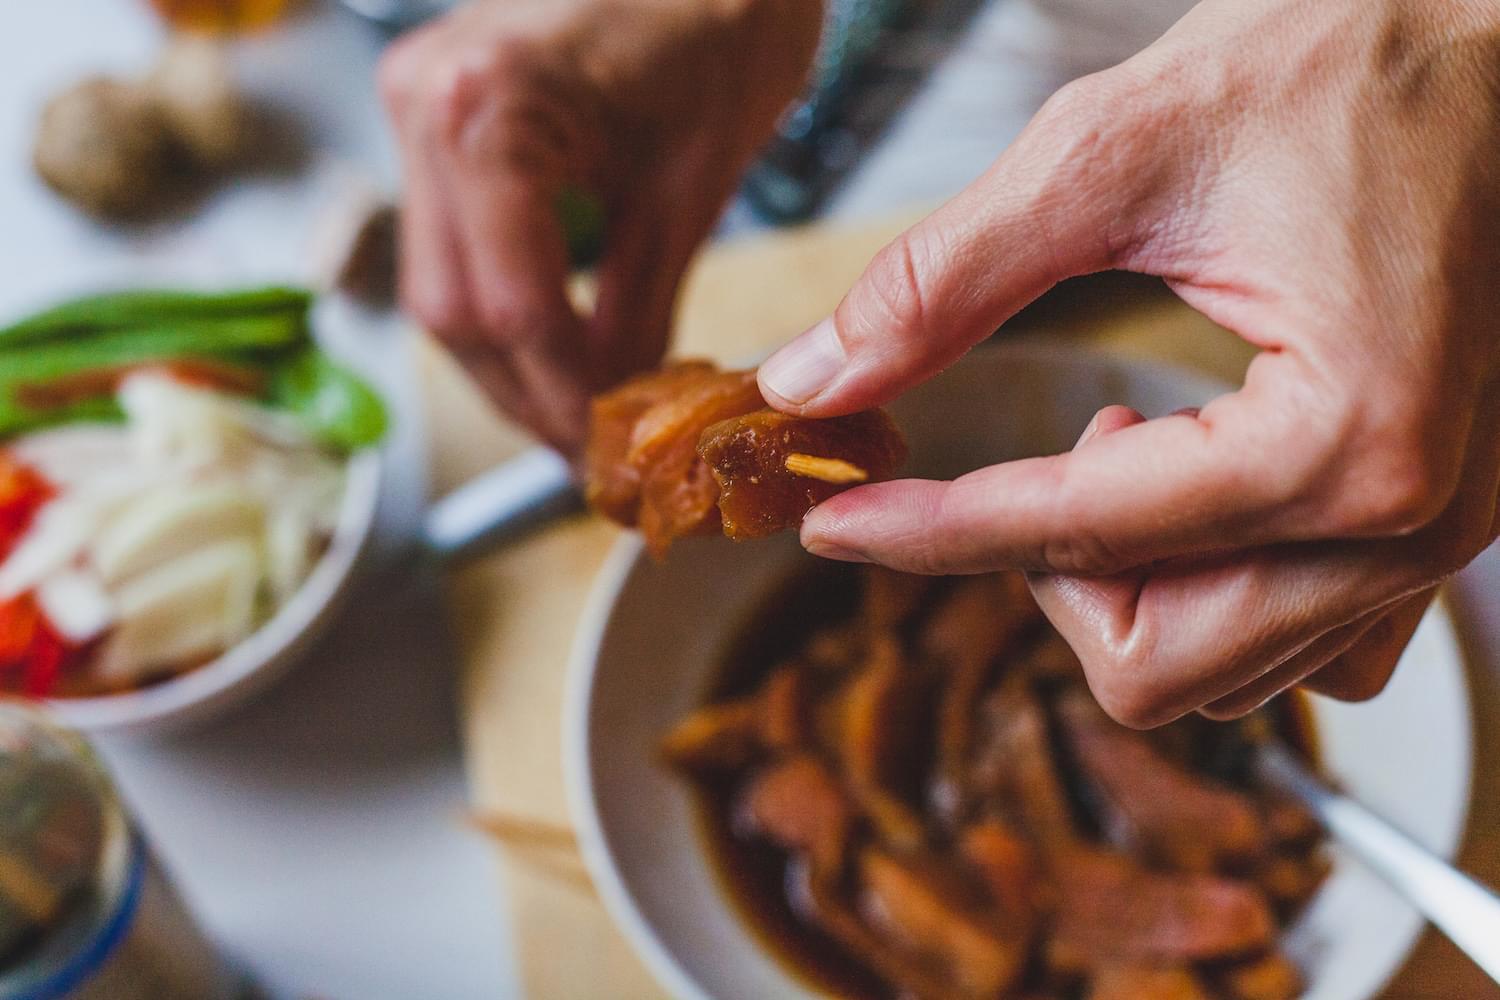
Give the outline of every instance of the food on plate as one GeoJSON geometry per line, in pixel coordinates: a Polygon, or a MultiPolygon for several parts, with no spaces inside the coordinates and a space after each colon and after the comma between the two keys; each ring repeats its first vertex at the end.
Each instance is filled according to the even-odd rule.
{"type": "Polygon", "coordinates": [[[875,411],[822,420],[791,417],[766,408],[752,371],[723,372],[707,361],[680,361],[631,380],[594,400],[585,465],[586,492],[592,507],[620,523],[640,528],[653,554],[661,558],[676,538],[719,531],[736,540],[762,537],[798,525],[808,509],[855,484],[889,478],[906,458],[905,443],[887,414],[875,411]]]}
{"type": "Polygon", "coordinates": [[[782,586],[752,620],[732,648],[712,699],[663,737],[661,755],[696,789],[709,847],[734,903],[776,953],[820,989],[848,997],[1135,1000],[1290,1000],[1303,988],[1296,966],[1279,949],[1278,936],[1316,890],[1326,870],[1320,830],[1304,808],[1254,779],[1249,759],[1268,727],[1309,756],[1314,752],[1300,701],[1284,698],[1243,722],[1220,724],[1193,715],[1148,734],[1123,728],[1097,707],[1074,655],[1040,615],[1019,574],[933,579],[845,565],[819,567],[782,586]]]}
{"type": "Polygon", "coordinates": [[[181,39],[170,44],[155,68],[144,79],[132,80],[95,76],[81,81],[54,96],[44,108],[34,142],[33,163],[38,174],[53,190],[85,211],[104,218],[137,220],[168,208],[185,189],[242,164],[251,150],[252,113],[233,82],[223,47],[204,39],[181,39]]]}
{"type": "Polygon", "coordinates": [[[307,578],[333,535],[343,495],[345,456],[380,439],[385,426],[384,407],[368,387],[324,356],[309,340],[307,295],[287,288],[228,294],[129,292],[70,302],[0,330],[0,690],[39,696],[76,696],[126,690],[199,667],[245,639],[290,599],[307,578]]]}

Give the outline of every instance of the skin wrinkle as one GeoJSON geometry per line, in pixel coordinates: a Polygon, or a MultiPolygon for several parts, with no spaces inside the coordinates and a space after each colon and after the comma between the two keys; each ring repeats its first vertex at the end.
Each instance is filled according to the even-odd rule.
{"type": "Polygon", "coordinates": [[[1202,712],[1210,718],[1236,718],[1258,709],[1273,697],[1300,682],[1349,650],[1380,624],[1387,612],[1385,607],[1329,631],[1309,642],[1281,661],[1277,662],[1258,678],[1231,694],[1208,704],[1202,712]]]}
{"type": "MultiPolygon", "coordinates": [[[[1228,670],[1205,679],[1173,680],[1171,652],[1153,658],[1150,683],[1140,681],[1139,661],[1127,658],[1144,644],[1139,637],[1143,621],[1160,629],[1168,622],[1180,623],[1175,635],[1182,635],[1181,624],[1195,621],[1161,599],[1163,587],[1173,581],[1165,573],[1152,579],[1140,590],[1135,607],[1124,606],[1132,624],[1129,632],[1121,633],[1103,602],[1081,615],[1078,608],[1087,595],[1109,593],[1108,588],[1086,587],[1060,579],[1053,585],[1069,596],[1067,602],[1088,630],[1110,636],[1103,648],[1113,652],[1114,659],[1086,660],[1091,679],[1102,674],[1110,680],[1096,682],[1095,689],[1108,708],[1127,713],[1123,721],[1151,726],[1163,723],[1198,704],[1218,702],[1209,712],[1217,716],[1240,714],[1262,700],[1265,692],[1252,690],[1255,683],[1271,676],[1271,668],[1287,663],[1323,640],[1334,646],[1313,653],[1294,668],[1297,674],[1311,673],[1337,651],[1338,631],[1371,616],[1371,612],[1360,613],[1356,602],[1349,624],[1335,625],[1331,637],[1299,639],[1297,612],[1318,595],[1288,588],[1286,576],[1272,570],[1260,586],[1280,598],[1280,609],[1271,617],[1288,622],[1285,636],[1254,636],[1244,647],[1252,651],[1261,650],[1259,664],[1247,663],[1239,676],[1256,677],[1249,682],[1252,688],[1237,702],[1212,686],[1211,680],[1232,674],[1228,670]],[[1113,685],[1134,683],[1137,689],[1125,700],[1113,691],[1113,685]],[[1282,654],[1264,652],[1279,643],[1282,654]]],[[[1335,680],[1334,690],[1353,695],[1372,695],[1394,666],[1393,657],[1374,646],[1369,653],[1368,672],[1343,671],[1351,676],[1335,680]]],[[[1339,545],[1340,559],[1361,561],[1377,585],[1381,568],[1401,561],[1382,551],[1405,543],[1339,545]]],[[[1415,600],[1424,607],[1430,597],[1429,583],[1407,592],[1397,590],[1378,603],[1377,622],[1387,609],[1415,600]]],[[[1494,476],[1500,466],[1500,436],[1490,433],[1490,454],[1478,447],[1470,462],[1480,465],[1474,473],[1494,476]]],[[[1258,621],[1265,616],[1235,610],[1224,616],[1227,620],[1258,621]]],[[[1346,579],[1348,574],[1339,570],[1339,559],[1330,559],[1325,578],[1346,579]]],[[[1494,500],[1489,510],[1481,512],[1492,526],[1495,522],[1494,500]]],[[[1290,673],[1285,673],[1272,686],[1292,683],[1290,673]]],[[[1497,432],[1495,412],[1489,413],[1488,428],[1497,432]]],[[[1449,518],[1472,518],[1472,513],[1453,511],[1449,518]]],[[[1069,640],[1079,644],[1072,631],[1060,623],[1069,640]]],[[[1241,585],[1240,590],[1256,590],[1252,580],[1241,585]]],[[[1037,594],[1046,609],[1045,587],[1037,594]]],[[[1430,580],[1430,575],[1420,574],[1415,579],[1430,580]]],[[[1114,427],[1103,427],[1101,433],[1110,433],[1114,427]]],[[[1216,655],[1233,654],[1233,647],[1216,655]]]]}
{"type": "Polygon", "coordinates": [[[1393,673],[1398,660],[1435,597],[1436,590],[1432,589],[1400,602],[1352,646],[1309,679],[1308,687],[1328,696],[1350,701],[1363,701],[1378,694],[1393,673]]]}
{"type": "Polygon", "coordinates": [[[1370,622],[1362,619],[1318,638],[1282,662],[1275,664],[1259,676],[1234,692],[1205,705],[1198,711],[1206,717],[1220,722],[1241,717],[1255,711],[1286,690],[1295,686],[1355,645],[1360,639],[1365,629],[1372,627],[1370,622]]]}

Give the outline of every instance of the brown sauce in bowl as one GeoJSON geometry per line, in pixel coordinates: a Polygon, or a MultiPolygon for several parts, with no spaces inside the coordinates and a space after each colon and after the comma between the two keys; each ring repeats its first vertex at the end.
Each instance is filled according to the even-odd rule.
{"type": "Polygon", "coordinates": [[[1192,715],[1146,735],[1123,729],[1104,717],[1088,696],[1074,661],[1014,577],[961,578],[927,581],[847,565],[817,564],[774,588],[735,635],[712,681],[704,709],[667,737],[663,753],[692,781],[705,845],[730,899],[760,943],[812,989],[844,997],[1096,997],[1278,999],[1301,992],[1296,970],[1278,951],[1276,936],[1305,905],[1326,871],[1319,833],[1303,810],[1256,785],[1248,765],[1254,741],[1269,732],[1315,762],[1316,738],[1304,698],[1281,697],[1247,721],[1219,724],[1192,715]],[[1011,842],[1026,858],[1019,883],[986,859],[1004,859],[1011,842]],[[1027,760],[1054,777],[1024,787],[1027,760]]]}

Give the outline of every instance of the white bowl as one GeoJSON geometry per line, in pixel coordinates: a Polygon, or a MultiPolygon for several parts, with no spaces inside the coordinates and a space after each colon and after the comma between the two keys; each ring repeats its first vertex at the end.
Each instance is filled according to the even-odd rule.
{"type": "Polygon", "coordinates": [[[334,535],[326,551],[296,594],[251,636],[216,659],[196,669],[142,689],[91,697],[49,699],[51,715],[67,726],[90,733],[164,733],[201,724],[268,685],[292,665],[338,611],[366,551],[380,497],[383,464],[379,452],[372,450],[353,455],[347,465],[346,484],[334,535]]]}
{"type": "MultiPolygon", "coordinates": [[[[621,541],[598,580],[575,647],[565,711],[564,756],[569,795],[585,861],[613,918],[659,980],[679,998],[817,997],[756,940],[728,900],[704,850],[689,790],[657,763],[655,744],[674,722],[701,703],[726,645],[763,595],[809,557],[789,536],[739,546],[718,538],[680,542],[663,565],[651,562],[635,537],[621,541]]],[[[1169,367],[1042,345],[1006,344],[982,349],[892,407],[912,446],[914,475],[949,476],[995,461],[1069,449],[1096,410],[1110,403],[1125,403],[1153,416],[1209,401],[1226,387],[1169,367]]],[[[1461,839],[1468,804],[1472,758],[1469,699],[1450,617],[1439,604],[1423,623],[1385,694],[1361,706],[1314,699],[1316,723],[1326,768],[1351,792],[1447,858],[1461,839]]],[[[1398,969],[1423,925],[1416,913],[1357,863],[1335,852],[1333,873],[1287,937],[1287,947],[1306,972],[1312,1000],[1365,1000],[1398,969]]]]}

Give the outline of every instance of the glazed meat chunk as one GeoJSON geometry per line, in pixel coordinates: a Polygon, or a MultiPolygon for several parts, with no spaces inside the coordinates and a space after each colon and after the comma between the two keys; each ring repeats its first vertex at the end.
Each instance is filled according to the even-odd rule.
{"type": "Polygon", "coordinates": [[[645,413],[715,371],[710,363],[702,361],[683,361],[668,366],[659,371],[632,378],[612,391],[595,398],[592,403],[590,433],[585,455],[586,499],[595,510],[620,523],[634,524],[639,516],[641,496],[641,472],[629,459],[632,433],[645,413]]]}
{"type": "Polygon", "coordinates": [[[732,539],[758,538],[797,524],[810,508],[833,494],[858,483],[888,477],[905,457],[905,444],[885,413],[874,411],[826,420],[796,419],[765,408],[753,371],[720,372],[708,361],[683,361],[635,378],[594,400],[584,462],[585,493],[592,508],[615,521],[641,530],[653,554],[661,558],[676,538],[722,530],[732,539]]]}
{"type": "Polygon", "coordinates": [[[761,538],[799,525],[804,515],[819,503],[853,485],[889,478],[906,458],[905,444],[891,419],[881,410],[822,420],[803,419],[766,409],[717,423],[704,431],[697,451],[710,468],[719,487],[718,505],[725,535],[736,540],[761,538]]]}

